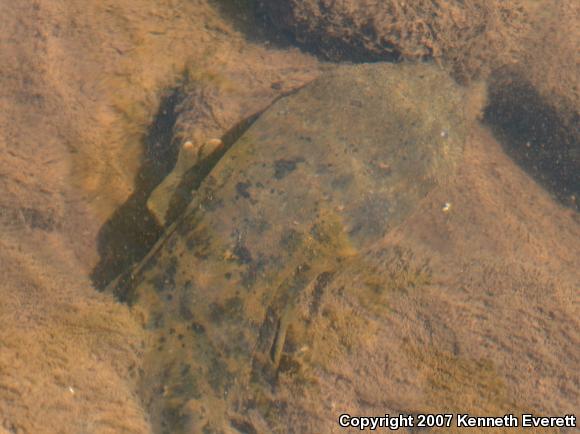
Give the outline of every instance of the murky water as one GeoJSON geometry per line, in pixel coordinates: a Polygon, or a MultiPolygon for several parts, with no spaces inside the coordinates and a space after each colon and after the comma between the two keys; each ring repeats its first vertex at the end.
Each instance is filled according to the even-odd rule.
{"type": "Polygon", "coordinates": [[[573,1],[544,0],[447,2],[364,2],[183,0],[57,3],[50,0],[0,5],[5,24],[0,30],[0,144],[4,152],[0,172],[0,266],[3,276],[0,310],[0,433],[266,433],[339,432],[339,415],[407,417],[407,433],[419,429],[422,414],[451,414],[432,421],[441,432],[463,432],[457,415],[492,416],[514,413],[521,429],[524,414],[560,417],[546,422],[570,425],[579,402],[578,341],[580,145],[577,49],[578,7],[573,1]]]}

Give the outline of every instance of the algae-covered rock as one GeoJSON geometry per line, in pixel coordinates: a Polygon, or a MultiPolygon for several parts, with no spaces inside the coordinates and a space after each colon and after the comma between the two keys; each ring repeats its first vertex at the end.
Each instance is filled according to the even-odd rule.
{"type": "Polygon", "coordinates": [[[355,60],[396,59],[402,57],[408,59],[435,59],[449,66],[458,78],[465,80],[485,75],[499,65],[514,62],[518,39],[529,26],[521,1],[484,0],[435,2],[428,0],[416,0],[405,2],[394,0],[340,0],[336,1],[306,0],[259,0],[260,7],[276,27],[293,35],[296,41],[305,48],[318,51],[326,57],[336,60],[350,59],[355,60]]]}
{"type": "Polygon", "coordinates": [[[338,270],[356,263],[358,255],[403,221],[433,188],[452,174],[461,156],[467,128],[463,107],[463,92],[438,67],[422,64],[370,64],[337,68],[296,93],[278,101],[259,118],[225,154],[203,182],[184,214],[169,228],[166,236],[123,284],[119,283],[115,291],[132,299],[135,308],[143,312],[154,339],[149,348],[142,387],[154,421],[161,432],[228,432],[232,427],[242,432],[273,430],[267,396],[277,380],[280,370],[290,371],[300,364],[285,357],[288,348],[298,351],[302,343],[288,337],[297,316],[307,305],[311,316],[319,315],[316,299],[338,270]]]}

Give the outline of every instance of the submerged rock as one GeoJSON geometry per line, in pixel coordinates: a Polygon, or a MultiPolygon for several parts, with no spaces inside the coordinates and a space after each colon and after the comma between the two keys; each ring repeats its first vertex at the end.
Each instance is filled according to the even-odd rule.
{"type": "MultiPolygon", "coordinates": [[[[115,291],[131,298],[135,309],[141,310],[154,339],[149,349],[141,388],[159,432],[221,432],[233,428],[246,432],[273,430],[268,397],[281,371],[301,370],[297,361],[285,355],[300,352],[303,344],[290,331],[299,315],[302,323],[322,314],[317,307],[320,293],[339,271],[350,268],[367,249],[402,222],[432,189],[453,174],[461,156],[468,126],[463,106],[464,93],[442,70],[427,64],[368,64],[337,68],[291,96],[279,100],[262,115],[225,154],[202,183],[192,202],[146,259],[115,291]]],[[[422,282],[424,271],[406,269],[401,282],[422,282]]]]}
{"type": "Polygon", "coordinates": [[[459,79],[468,80],[485,74],[499,65],[514,62],[518,38],[529,25],[520,1],[506,2],[499,0],[476,0],[468,2],[435,2],[428,0],[416,0],[408,2],[393,0],[379,1],[357,0],[324,1],[316,0],[260,0],[260,7],[276,27],[293,35],[297,42],[307,49],[314,50],[333,60],[370,61],[380,59],[435,59],[449,66],[459,79]]]}

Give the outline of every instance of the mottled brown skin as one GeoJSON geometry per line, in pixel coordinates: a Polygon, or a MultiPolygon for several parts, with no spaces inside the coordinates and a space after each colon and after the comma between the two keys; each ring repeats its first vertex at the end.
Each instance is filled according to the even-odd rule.
{"type": "Polygon", "coordinates": [[[301,306],[312,305],[311,315],[317,316],[316,300],[337,271],[403,221],[426,194],[451,174],[461,154],[466,129],[462,106],[463,92],[433,66],[376,64],[341,67],[295,94],[277,102],[232,146],[203,182],[184,214],[167,231],[167,235],[125,283],[115,290],[134,293],[134,306],[145,313],[147,327],[154,337],[149,349],[141,388],[159,432],[229,432],[233,427],[251,426],[246,412],[257,409],[267,427],[268,413],[259,403],[275,382],[280,368],[289,369],[288,352],[300,352],[300,344],[287,336],[301,306]]]}

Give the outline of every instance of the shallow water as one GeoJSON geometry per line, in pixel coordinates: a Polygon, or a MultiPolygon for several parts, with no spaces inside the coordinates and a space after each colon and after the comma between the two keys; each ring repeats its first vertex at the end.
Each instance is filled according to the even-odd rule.
{"type": "Polygon", "coordinates": [[[447,2],[371,2],[151,0],[0,3],[0,145],[3,149],[0,174],[0,433],[186,433],[339,432],[338,415],[411,415],[416,425],[424,413],[452,413],[446,432],[462,432],[457,415],[495,416],[527,413],[542,416],[566,416],[579,408],[578,335],[580,146],[577,49],[578,7],[573,1],[546,0],[447,2]],[[200,152],[188,159],[191,169],[179,172],[164,226],[151,212],[151,194],[174,169],[180,150],[188,140],[200,152]],[[350,76],[332,85],[327,78],[370,61],[382,73],[350,76]],[[223,143],[211,154],[204,143],[223,143]]]}

